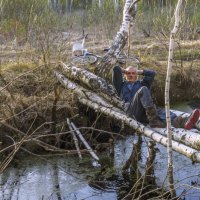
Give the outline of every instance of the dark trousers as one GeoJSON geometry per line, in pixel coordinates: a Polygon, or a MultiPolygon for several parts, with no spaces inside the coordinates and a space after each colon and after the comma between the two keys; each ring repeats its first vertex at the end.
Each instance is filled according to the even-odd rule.
{"type": "Polygon", "coordinates": [[[154,105],[153,100],[151,94],[149,90],[146,86],[142,86],[137,92],[130,103],[125,103],[124,108],[124,110],[128,116],[133,118],[142,123],[146,123],[148,122],[146,114],[145,109],[146,108],[150,107],[154,105]]]}
{"type": "MultiPolygon", "coordinates": [[[[154,106],[153,100],[149,89],[145,86],[142,86],[137,92],[130,103],[125,103],[124,108],[125,113],[126,111],[127,116],[131,117],[142,123],[148,123],[148,121],[145,110],[146,108],[154,106]]],[[[157,108],[158,117],[159,117],[161,121],[166,122],[166,114],[165,109],[157,108]]],[[[170,116],[173,124],[173,120],[177,117],[175,113],[170,112],[170,116]]]]}

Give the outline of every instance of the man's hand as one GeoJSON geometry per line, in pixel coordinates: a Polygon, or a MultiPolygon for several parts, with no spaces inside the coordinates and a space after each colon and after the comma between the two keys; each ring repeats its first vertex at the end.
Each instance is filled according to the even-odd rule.
{"type": "Polygon", "coordinates": [[[137,70],[137,74],[140,75],[144,74],[143,73],[143,70],[137,70]]]}

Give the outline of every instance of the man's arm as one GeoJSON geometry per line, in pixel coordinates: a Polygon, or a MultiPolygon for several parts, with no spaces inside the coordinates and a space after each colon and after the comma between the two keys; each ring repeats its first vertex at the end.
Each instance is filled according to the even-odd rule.
{"type": "Polygon", "coordinates": [[[156,74],[156,72],[152,70],[146,69],[145,70],[141,70],[141,71],[142,74],[140,75],[144,75],[144,78],[142,80],[142,85],[147,86],[149,89],[151,86],[153,81],[156,74]]]}
{"type": "Polygon", "coordinates": [[[121,89],[123,82],[123,75],[124,71],[121,67],[117,66],[116,65],[113,69],[112,76],[112,83],[115,88],[117,92],[118,96],[120,96],[121,89]]]}

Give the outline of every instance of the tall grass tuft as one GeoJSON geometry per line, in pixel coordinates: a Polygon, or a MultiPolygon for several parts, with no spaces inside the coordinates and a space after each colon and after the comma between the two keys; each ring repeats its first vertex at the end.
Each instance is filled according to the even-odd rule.
{"type": "MultiPolygon", "coordinates": [[[[155,1],[152,1],[152,3],[148,3],[142,2],[139,3],[139,11],[137,15],[137,25],[141,31],[146,35],[144,36],[152,36],[159,33],[165,36],[169,36],[173,21],[174,16],[173,15],[176,1],[169,1],[165,1],[164,0],[162,4],[155,3],[155,1]]],[[[199,38],[200,34],[199,35],[200,19],[200,2],[199,0],[195,0],[193,1],[186,1],[184,7],[183,11],[182,16],[181,26],[179,34],[182,39],[195,39],[199,38]]]]}

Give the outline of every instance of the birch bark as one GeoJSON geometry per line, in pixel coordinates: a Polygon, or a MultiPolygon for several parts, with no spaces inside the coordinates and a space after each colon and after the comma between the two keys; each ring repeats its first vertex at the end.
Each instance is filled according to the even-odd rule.
{"type": "MultiPolygon", "coordinates": [[[[112,85],[108,84],[103,78],[97,76],[91,72],[87,71],[86,69],[82,69],[74,66],[68,66],[64,63],[60,62],[62,63],[60,63],[67,77],[72,79],[74,80],[78,80],[79,83],[86,86],[97,93],[112,104],[113,105],[119,108],[121,108],[121,102],[115,92],[115,90],[112,85]]],[[[199,132],[191,131],[186,130],[181,128],[179,129],[172,128],[173,135],[172,139],[185,144],[191,147],[196,149],[200,149],[200,136],[199,132]]],[[[157,129],[154,129],[162,135],[167,136],[168,132],[164,129],[155,128],[157,129]]],[[[178,111],[173,110],[172,112],[174,112],[177,116],[181,115],[184,117],[189,116],[188,114],[178,111]]]]}
{"type": "Polygon", "coordinates": [[[121,108],[121,102],[116,94],[116,91],[113,86],[114,85],[108,84],[106,80],[90,72],[85,69],[82,69],[75,66],[67,66],[65,63],[61,62],[60,64],[66,73],[66,76],[71,79],[80,81],[82,83],[105,98],[107,100],[116,106],[121,108]]]}
{"type": "Polygon", "coordinates": [[[99,158],[98,157],[89,145],[88,143],[82,135],[81,133],[77,128],[73,122],[71,122],[71,125],[75,132],[78,136],[81,141],[82,141],[84,145],[87,149],[91,155],[95,160],[99,161],[99,158]]]}
{"type": "MultiPolygon", "coordinates": [[[[59,78],[59,79],[63,79],[64,85],[68,85],[71,84],[71,89],[75,88],[73,89],[80,95],[82,92],[82,95],[87,95],[84,97],[90,97],[90,100],[97,102],[98,99],[101,98],[100,104],[102,104],[104,98],[108,101],[110,105],[109,106],[115,108],[114,107],[120,108],[119,111],[121,110],[121,103],[118,98],[119,97],[115,98],[114,91],[114,89],[111,89],[112,85],[108,85],[104,78],[103,79],[90,72],[85,69],[82,69],[74,66],[72,67],[66,66],[68,65],[63,64],[63,68],[66,73],[67,77],[78,81],[80,85],[88,86],[93,92],[83,88],[71,82],[58,72],[59,73],[55,72],[59,78]],[[100,94],[100,96],[96,97],[93,95],[96,93],[100,94]]],[[[189,130],[189,131],[181,128],[177,129],[178,128],[172,128],[173,137],[172,139],[198,150],[200,149],[200,132],[196,130],[189,130]]],[[[184,117],[186,117],[190,115],[188,113],[184,113],[179,111],[171,110],[174,113],[178,116],[181,115],[184,117]]],[[[162,135],[166,136],[167,134],[167,130],[165,129],[153,128],[162,135]]],[[[109,104],[105,103],[102,105],[108,106],[108,105],[109,104]]],[[[200,119],[199,121],[197,124],[200,124],[200,119]]]]}
{"type": "Polygon", "coordinates": [[[178,30],[180,19],[180,8],[182,4],[182,0],[178,0],[178,1],[175,12],[175,23],[173,28],[171,32],[170,38],[169,49],[168,64],[166,80],[165,89],[165,99],[166,117],[167,127],[168,145],[167,149],[168,153],[168,168],[169,184],[171,196],[174,197],[176,196],[176,192],[174,188],[173,168],[173,162],[172,155],[173,157],[172,148],[172,134],[171,125],[170,112],[169,95],[170,81],[173,63],[173,53],[175,40],[175,36],[178,30]]]}
{"type": "Polygon", "coordinates": [[[71,125],[70,122],[69,118],[68,120],[67,118],[67,123],[72,135],[75,145],[76,148],[78,153],[79,158],[82,160],[82,157],[80,149],[78,144],[78,140],[71,125]]]}
{"type": "Polygon", "coordinates": [[[105,76],[104,77],[108,74],[110,70],[116,62],[116,58],[117,56],[121,51],[124,47],[126,43],[128,38],[129,22],[133,21],[134,17],[135,19],[136,9],[136,5],[139,0],[126,0],[123,13],[123,20],[120,29],[115,38],[108,52],[104,55],[102,60],[98,63],[96,72],[101,76],[105,76]]]}

